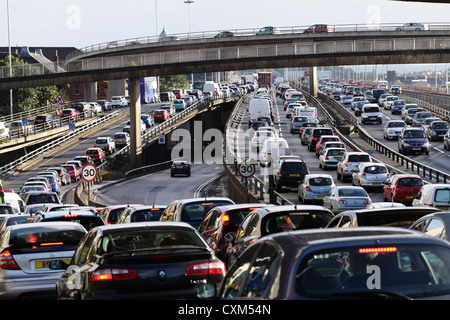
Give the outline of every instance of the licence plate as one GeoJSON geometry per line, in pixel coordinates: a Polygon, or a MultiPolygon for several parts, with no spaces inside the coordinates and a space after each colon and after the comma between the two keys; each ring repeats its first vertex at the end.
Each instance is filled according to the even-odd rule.
{"type": "Polygon", "coordinates": [[[419,148],[413,148],[414,151],[419,151],[421,149],[419,148]]]}
{"type": "Polygon", "coordinates": [[[342,159],[342,157],[333,157],[333,160],[341,161],[342,159]]]}
{"type": "Polygon", "coordinates": [[[298,177],[301,175],[297,174],[291,174],[288,176],[293,177],[298,177]]]}
{"type": "Polygon", "coordinates": [[[376,183],[372,183],[372,185],[381,185],[381,183],[377,182],[376,183]]]}
{"type": "MultiPolygon", "coordinates": [[[[35,261],[35,267],[36,269],[49,268],[49,265],[51,261],[55,261],[53,260],[45,260],[43,261],[35,261]]],[[[66,259],[61,261],[65,262],[63,263],[70,264],[71,259],[66,259]]]]}
{"type": "Polygon", "coordinates": [[[413,196],[407,196],[404,198],[409,199],[413,199],[413,196]]]}
{"type": "Polygon", "coordinates": [[[437,208],[441,210],[447,210],[450,208],[448,207],[444,207],[438,206],[437,208]]]}
{"type": "Polygon", "coordinates": [[[324,196],[322,195],[317,195],[319,196],[315,196],[315,198],[320,199],[324,198],[324,196]]]}

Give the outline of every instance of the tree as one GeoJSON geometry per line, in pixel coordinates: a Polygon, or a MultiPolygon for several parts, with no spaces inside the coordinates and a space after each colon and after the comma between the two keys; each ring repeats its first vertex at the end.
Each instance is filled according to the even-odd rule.
{"type": "MultiPolygon", "coordinates": [[[[41,106],[45,105],[47,101],[52,101],[58,94],[58,88],[55,86],[48,86],[44,87],[30,88],[13,89],[13,113],[17,113],[34,109],[41,106]]],[[[0,115],[10,115],[10,94],[9,90],[0,90],[0,115]]],[[[11,60],[13,66],[16,65],[27,65],[24,61],[15,56],[12,56],[11,60]]],[[[6,56],[4,60],[0,60],[0,66],[9,66],[9,56],[6,56]]],[[[66,95],[66,92],[61,94],[66,95]]]]}
{"type": "Polygon", "coordinates": [[[159,81],[160,88],[160,92],[170,92],[174,89],[187,89],[189,84],[188,80],[187,80],[185,75],[172,75],[160,77],[160,83],[159,81]]]}

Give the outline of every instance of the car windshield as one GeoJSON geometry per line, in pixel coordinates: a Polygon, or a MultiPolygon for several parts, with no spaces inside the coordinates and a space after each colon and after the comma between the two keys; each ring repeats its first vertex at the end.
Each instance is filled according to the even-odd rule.
{"type": "Polygon", "coordinates": [[[185,204],[181,211],[181,220],[185,222],[198,222],[202,221],[205,215],[213,208],[219,206],[230,204],[230,202],[226,201],[209,201],[197,201],[185,204]]]}
{"type": "Polygon", "coordinates": [[[368,196],[367,192],[363,189],[357,188],[340,188],[338,192],[338,195],[341,197],[368,197],[368,196]]]}
{"type": "Polygon", "coordinates": [[[406,125],[406,123],[404,122],[389,122],[387,127],[389,128],[396,127],[405,127],[406,125]]]}
{"type": "Polygon", "coordinates": [[[433,129],[447,129],[449,128],[449,124],[446,122],[435,122],[437,123],[432,123],[432,125],[431,125],[433,129]]]}
{"type": "Polygon", "coordinates": [[[331,178],[327,177],[316,177],[314,178],[310,178],[309,180],[309,184],[312,186],[327,186],[332,185],[333,181],[331,178]]]}
{"type": "Polygon", "coordinates": [[[78,224],[80,224],[88,231],[94,227],[104,225],[103,220],[98,216],[88,216],[78,215],[74,212],[71,213],[73,214],[67,213],[69,214],[55,217],[44,218],[38,222],[65,221],[80,223],[78,224]]]}
{"type": "Polygon", "coordinates": [[[297,293],[303,296],[327,298],[346,297],[367,297],[366,293],[377,295],[377,291],[405,295],[411,298],[427,297],[448,294],[450,287],[450,250],[445,247],[436,245],[392,244],[388,243],[382,246],[373,246],[367,247],[356,246],[327,249],[313,252],[302,258],[297,273],[295,286],[297,293]],[[369,272],[368,267],[376,266],[381,277],[374,279],[374,272],[369,272]],[[377,286],[372,286],[376,282],[377,286]]]}
{"type": "Polygon", "coordinates": [[[262,236],[279,232],[316,228],[322,228],[326,226],[333,216],[330,212],[323,210],[318,211],[297,210],[289,212],[280,212],[275,215],[271,214],[262,219],[261,224],[261,234],[262,236]]]}
{"type": "Polygon", "coordinates": [[[197,234],[195,230],[185,228],[169,227],[171,228],[163,227],[159,228],[155,227],[147,228],[132,228],[121,230],[111,230],[105,233],[100,241],[102,254],[112,254],[116,255],[122,252],[127,252],[134,251],[138,256],[140,251],[148,257],[148,251],[158,251],[170,249],[206,249],[205,244],[197,234]]]}
{"type": "Polygon", "coordinates": [[[397,185],[402,186],[422,186],[423,184],[423,183],[422,179],[418,178],[401,178],[400,180],[399,178],[397,185]]]}
{"type": "Polygon", "coordinates": [[[405,138],[425,138],[426,136],[424,131],[420,130],[413,130],[409,131],[406,131],[404,135],[405,138]]]}
{"type": "Polygon", "coordinates": [[[382,174],[387,173],[387,171],[386,167],[382,166],[368,166],[364,168],[364,173],[375,174],[382,174]]]}

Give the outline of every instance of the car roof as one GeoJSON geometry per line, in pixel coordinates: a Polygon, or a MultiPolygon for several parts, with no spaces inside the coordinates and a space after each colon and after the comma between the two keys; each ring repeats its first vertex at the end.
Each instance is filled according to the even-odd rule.
{"type": "Polygon", "coordinates": [[[213,208],[216,209],[217,209],[223,212],[227,211],[243,209],[252,208],[261,208],[270,206],[274,206],[273,204],[263,203],[241,203],[243,204],[225,205],[220,206],[213,208]]]}
{"type": "Polygon", "coordinates": [[[51,211],[40,214],[43,216],[41,217],[47,218],[58,217],[70,215],[85,216],[91,216],[100,217],[95,214],[91,211],[83,210],[76,210],[72,211],[66,210],[63,210],[59,211],[51,211]]]}
{"type": "Polygon", "coordinates": [[[331,211],[326,208],[322,206],[316,205],[305,205],[301,204],[303,205],[281,205],[264,207],[257,209],[261,214],[262,217],[264,217],[271,214],[274,214],[286,211],[323,211],[328,212],[333,215],[331,211]]]}
{"type": "Polygon", "coordinates": [[[233,202],[232,200],[226,197],[203,197],[199,198],[189,198],[176,200],[176,202],[183,204],[187,203],[196,202],[213,201],[211,200],[220,201],[229,201],[233,202]]]}
{"type": "Polygon", "coordinates": [[[18,229],[23,230],[37,228],[41,227],[52,228],[57,228],[78,229],[84,229],[85,231],[84,227],[80,224],[76,222],[57,221],[55,222],[39,222],[24,224],[14,225],[6,227],[12,230],[16,230],[18,229]]]}
{"type": "Polygon", "coordinates": [[[409,213],[420,212],[427,211],[431,213],[434,212],[442,212],[439,209],[431,207],[385,207],[381,208],[365,209],[350,210],[341,212],[336,215],[344,214],[344,213],[353,215],[357,216],[358,215],[368,215],[372,214],[383,213],[385,212],[391,214],[406,212],[409,213]]]}
{"type": "Polygon", "coordinates": [[[197,230],[186,222],[176,222],[174,221],[168,222],[152,221],[150,222],[138,222],[118,224],[104,225],[95,227],[96,230],[105,231],[113,230],[128,229],[142,229],[142,227],[151,228],[172,228],[170,227],[185,228],[195,230],[197,230]]]}

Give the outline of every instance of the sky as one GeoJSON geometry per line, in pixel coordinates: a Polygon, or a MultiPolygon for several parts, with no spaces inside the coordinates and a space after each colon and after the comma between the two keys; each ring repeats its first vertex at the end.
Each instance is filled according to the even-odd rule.
{"type": "MultiPolygon", "coordinates": [[[[225,1],[211,0],[195,0],[190,4],[184,4],[184,0],[14,0],[9,0],[10,32],[11,46],[73,47],[80,48],[107,42],[158,35],[164,27],[168,34],[241,29],[258,29],[267,25],[280,27],[307,26],[318,23],[339,24],[364,24],[418,22],[446,22],[450,25],[450,4],[419,3],[382,0],[312,0],[308,1],[294,0],[229,0],[225,1]]],[[[0,0],[0,46],[8,47],[8,19],[7,0],[0,0]]]]}

